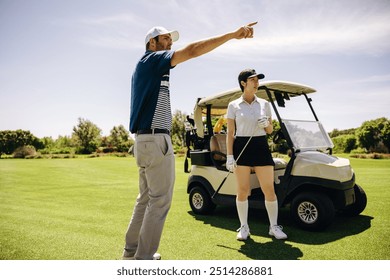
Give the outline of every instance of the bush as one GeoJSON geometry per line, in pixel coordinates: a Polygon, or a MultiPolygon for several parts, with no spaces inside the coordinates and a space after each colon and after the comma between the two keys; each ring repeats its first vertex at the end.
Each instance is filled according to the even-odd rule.
{"type": "Polygon", "coordinates": [[[369,154],[355,154],[351,155],[352,158],[367,159],[390,159],[390,155],[388,154],[371,153],[369,154]]]}
{"type": "Polygon", "coordinates": [[[367,150],[363,148],[356,148],[358,149],[351,150],[351,152],[349,153],[354,154],[366,154],[367,152],[367,150]]]}
{"type": "Polygon", "coordinates": [[[36,150],[34,146],[29,145],[27,146],[23,146],[18,148],[14,151],[13,156],[15,158],[31,158],[35,156],[36,154],[36,150]]]}
{"type": "Polygon", "coordinates": [[[73,155],[75,152],[75,148],[71,147],[62,147],[58,148],[55,147],[51,148],[46,148],[38,151],[42,154],[46,155],[53,154],[58,154],[56,155],[62,154],[73,155]]]}
{"type": "Polygon", "coordinates": [[[118,150],[114,147],[108,146],[110,147],[99,147],[96,151],[96,153],[113,153],[117,151],[118,150]]]}
{"type": "Polygon", "coordinates": [[[332,140],[334,144],[333,152],[336,153],[349,153],[354,149],[356,148],[357,139],[356,138],[354,135],[340,135],[333,138],[332,139],[332,140]]]}

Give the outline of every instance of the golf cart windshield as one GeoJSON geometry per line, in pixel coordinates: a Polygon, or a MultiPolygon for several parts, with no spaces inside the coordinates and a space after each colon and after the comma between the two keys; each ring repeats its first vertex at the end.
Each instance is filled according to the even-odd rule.
{"type": "Polygon", "coordinates": [[[329,136],[324,129],[320,121],[313,121],[291,120],[283,119],[283,123],[284,123],[293,144],[294,151],[301,150],[301,151],[308,150],[325,150],[329,148],[333,148],[333,144],[329,136]]]}

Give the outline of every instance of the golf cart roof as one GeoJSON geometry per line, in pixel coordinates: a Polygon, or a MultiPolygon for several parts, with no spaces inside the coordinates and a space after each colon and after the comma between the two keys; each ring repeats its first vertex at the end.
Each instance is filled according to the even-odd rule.
{"type": "MultiPolygon", "coordinates": [[[[259,88],[256,94],[258,97],[269,101],[269,99],[266,92],[266,88],[271,91],[275,91],[280,92],[284,94],[288,94],[289,97],[293,97],[299,95],[303,93],[307,94],[316,92],[316,90],[308,86],[301,84],[291,82],[283,81],[264,81],[259,83],[259,88]]],[[[197,102],[196,107],[200,107],[202,108],[208,105],[212,105],[212,109],[226,109],[230,101],[234,100],[238,98],[243,94],[240,88],[236,88],[230,90],[219,93],[208,97],[202,98],[197,102]]]]}
{"type": "MultiPolygon", "coordinates": [[[[329,148],[333,148],[333,144],[327,133],[318,119],[310,103],[311,100],[306,99],[315,118],[313,121],[303,120],[282,119],[276,111],[279,121],[283,123],[287,134],[289,138],[291,148],[295,151],[325,150],[329,148]]],[[[233,101],[241,96],[242,92],[240,88],[234,89],[219,93],[215,95],[200,99],[199,98],[194,110],[194,120],[196,128],[203,128],[203,124],[202,117],[207,113],[207,129],[212,136],[212,130],[211,121],[209,116],[221,116],[225,115],[229,102],[233,101]]],[[[281,107],[285,105],[284,100],[316,92],[316,90],[308,86],[301,84],[283,81],[266,81],[260,83],[256,95],[260,98],[270,101],[269,98],[276,99],[276,103],[281,107]]],[[[204,129],[197,129],[198,136],[204,138],[204,129]]],[[[275,111],[274,101],[272,103],[275,111]]]]}
{"type": "MultiPolygon", "coordinates": [[[[238,98],[243,94],[240,88],[236,88],[227,91],[221,92],[217,94],[207,97],[203,98],[199,98],[195,106],[194,111],[194,118],[195,124],[197,128],[203,127],[202,118],[206,113],[206,107],[210,105],[211,106],[210,115],[213,116],[220,116],[225,115],[229,102],[238,98]]],[[[268,97],[266,89],[274,93],[270,95],[274,98],[276,91],[285,97],[283,98],[289,97],[287,98],[298,96],[304,93],[307,94],[316,92],[316,90],[308,86],[301,84],[291,82],[283,81],[263,81],[259,83],[259,87],[256,95],[260,98],[270,101],[268,97]]],[[[203,129],[199,129],[197,133],[202,138],[204,137],[204,133],[203,129]]]]}

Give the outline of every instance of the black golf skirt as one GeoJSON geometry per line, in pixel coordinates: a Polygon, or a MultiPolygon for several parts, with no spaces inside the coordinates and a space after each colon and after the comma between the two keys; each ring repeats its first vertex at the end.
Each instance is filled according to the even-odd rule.
{"type": "Polygon", "coordinates": [[[236,137],[233,144],[233,154],[236,161],[237,165],[248,166],[275,166],[269,147],[266,136],[255,136],[257,137],[252,137],[245,149],[242,153],[240,157],[239,156],[241,152],[250,138],[251,137],[236,137]]]}

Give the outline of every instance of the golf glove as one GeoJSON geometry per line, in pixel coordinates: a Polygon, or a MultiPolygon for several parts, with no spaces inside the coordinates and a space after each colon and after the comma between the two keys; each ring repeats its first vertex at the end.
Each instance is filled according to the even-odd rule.
{"type": "Polygon", "coordinates": [[[258,127],[262,129],[263,129],[269,126],[270,122],[269,124],[268,117],[266,116],[264,116],[259,119],[258,120],[258,127]]]}
{"type": "Polygon", "coordinates": [[[227,155],[226,167],[230,172],[234,172],[236,167],[237,167],[237,165],[233,155],[227,155]]]}

